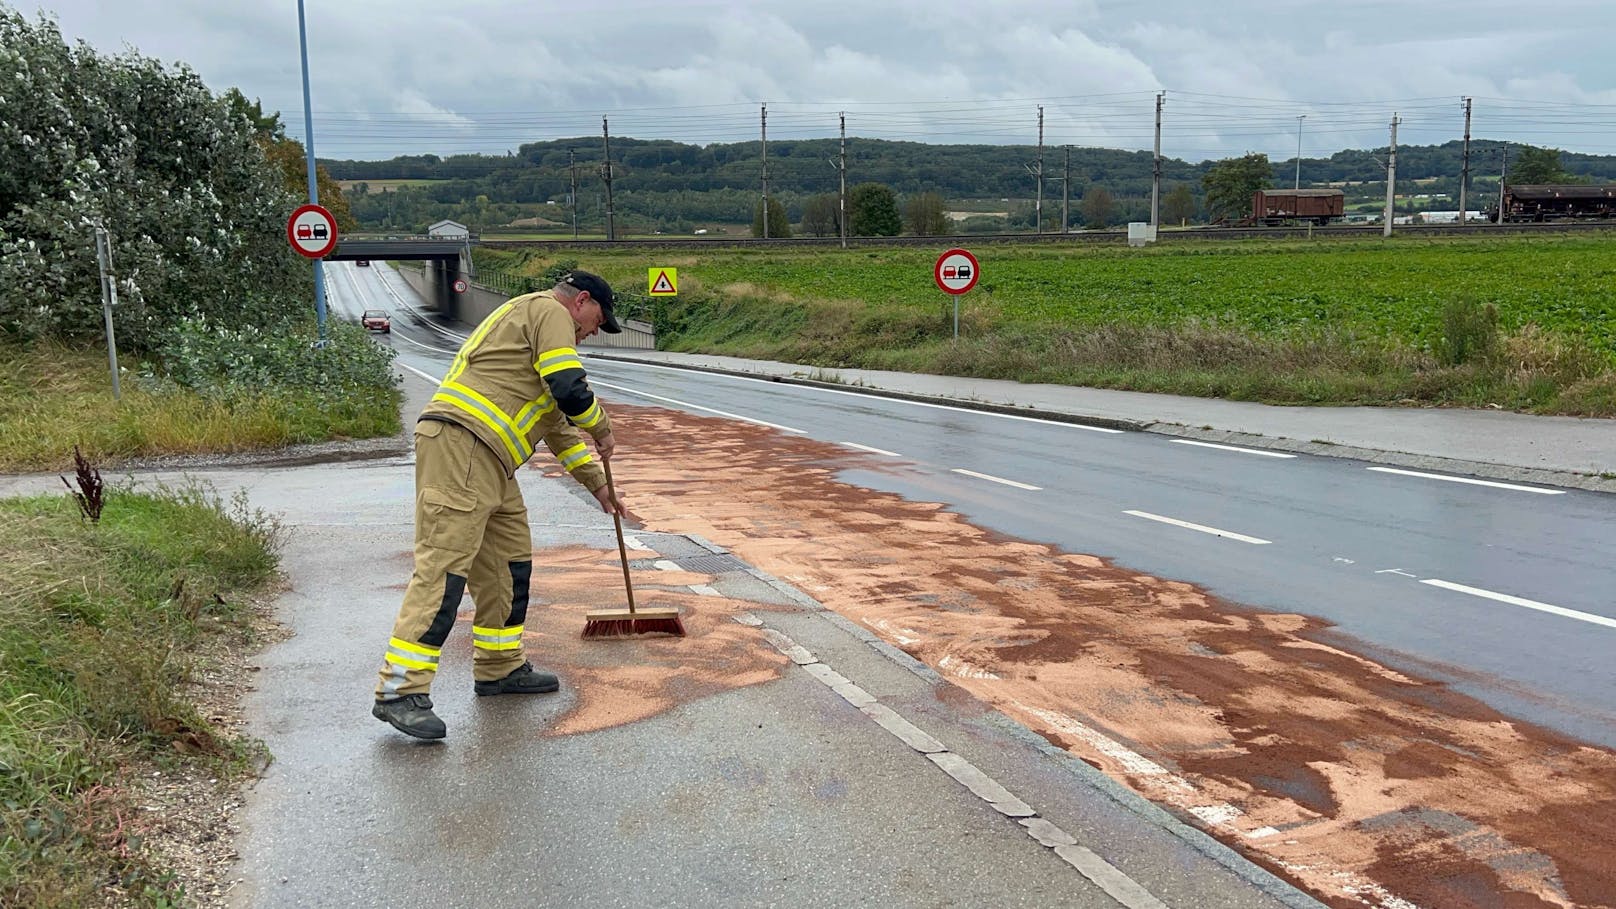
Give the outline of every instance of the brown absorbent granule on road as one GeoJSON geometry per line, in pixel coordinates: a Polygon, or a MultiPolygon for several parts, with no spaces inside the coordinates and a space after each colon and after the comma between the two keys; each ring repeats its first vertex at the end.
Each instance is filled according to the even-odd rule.
{"type": "MultiPolygon", "coordinates": [[[[892,463],[750,425],[619,404],[617,476],[631,510],[652,530],[698,533],[800,589],[932,666],[964,688],[1154,800],[1190,816],[1225,841],[1338,906],[1397,905],[1397,896],[1423,906],[1616,906],[1616,752],[1580,744],[1509,718],[1436,682],[1414,678],[1339,648],[1321,620],[1237,608],[1191,585],[1120,570],[1098,559],[996,536],[933,504],[838,483],[836,470],[892,463]]],[[[694,636],[681,650],[716,670],[759,650],[737,625],[734,639],[694,636]]],[[[770,661],[754,668],[760,676],[779,671],[770,661]]],[[[584,712],[601,723],[608,708],[584,712]]]]}
{"type": "MultiPolygon", "coordinates": [[[[711,576],[680,571],[635,571],[636,606],[674,606],[680,608],[688,636],[644,635],[617,638],[581,639],[587,611],[626,608],[618,551],[565,547],[537,551],[525,639],[534,660],[564,676],[579,702],[548,732],[553,735],[584,733],[642,720],[685,702],[777,678],[788,660],[774,649],[759,645],[758,631],[730,620],[756,604],[693,593],[687,587],[711,582],[711,576]]],[[[632,558],[650,558],[652,553],[638,552],[632,558]]]]}

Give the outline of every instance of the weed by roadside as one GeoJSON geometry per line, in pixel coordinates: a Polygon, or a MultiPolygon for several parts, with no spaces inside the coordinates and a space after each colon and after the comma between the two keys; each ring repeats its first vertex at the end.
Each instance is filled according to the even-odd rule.
{"type": "Polygon", "coordinates": [[[159,766],[200,767],[217,776],[241,775],[259,758],[254,744],[217,729],[177,691],[195,671],[198,645],[222,634],[236,647],[248,645],[239,627],[247,601],[275,575],[281,531],[275,519],[251,508],[241,496],[226,502],[206,486],[189,485],[144,491],[109,487],[101,522],[81,521],[77,505],[65,494],[0,501],[0,715],[0,904],[75,908],[100,903],[109,889],[143,906],[175,905],[184,895],[143,842],[144,820],[130,797],[126,769],[134,760],[155,761],[159,766]]]}
{"type": "MultiPolygon", "coordinates": [[[[167,454],[211,454],[263,449],[335,438],[369,438],[398,432],[397,392],[388,379],[365,381],[377,371],[373,362],[356,366],[344,351],[312,352],[305,344],[265,343],[276,349],[294,347],[276,369],[291,376],[283,381],[270,381],[262,351],[219,343],[194,332],[178,350],[176,378],[138,375],[139,363],[123,378],[121,402],[111,394],[105,353],[43,343],[30,346],[0,345],[0,472],[47,470],[77,444],[90,460],[103,464],[167,454]]],[[[360,337],[361,349],[374,347],[360,337]]]]}

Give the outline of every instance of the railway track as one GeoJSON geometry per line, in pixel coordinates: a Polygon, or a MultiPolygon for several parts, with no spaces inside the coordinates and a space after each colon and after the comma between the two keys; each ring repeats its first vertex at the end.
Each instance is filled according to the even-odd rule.
{"type": "MultiPolygon", "coordinates": [[[[802,238],[770,239],[748,238],[701,239],[687,238],[638,238],[614,240],[504,240],[485,237],[473,243],[490,249],[515,249],[539,247],[550,249],[644,248],[649,249],[708,249],[724,247],[838,247],[840,238],[802,238]]],[[[848,238],[848,247],[939,247],[955,245],[982,245],[1075,244],[1092,245],[1122,244],[1127,242],[1126,230],[1072,232],[1067,234],[978,234],[926,237],[872,237],[848,238]]],[[[1268,227],[1200,228],[1159,232],[1158,243],[1169,243],[1217,240],[1380,237],[1384,230],[1378,225],[1338,225],[1321,227],[1268,227]]],[[[1500,225],[1485,223],[1396,226],[1395,236],[1530,235],[1616,231],[1616,221],[1590,221],[1582,222],[1514,223],[1500,225]]]]}

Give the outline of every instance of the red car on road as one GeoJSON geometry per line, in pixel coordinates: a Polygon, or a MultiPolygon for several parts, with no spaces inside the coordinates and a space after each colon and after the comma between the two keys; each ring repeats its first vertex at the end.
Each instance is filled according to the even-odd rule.
{"type": "Polygon", "coordinates": [[[386,312],[381,310],[366,310],[362,316],[361,322],[364,328],[371,331],[378,331],[390,334],[390,318],[386,312]]]}

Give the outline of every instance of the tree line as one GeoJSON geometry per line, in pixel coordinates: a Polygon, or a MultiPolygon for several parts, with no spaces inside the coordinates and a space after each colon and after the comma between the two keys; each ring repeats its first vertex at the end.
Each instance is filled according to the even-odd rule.
{"type": "MultiPolygon", "coordinates": [[[[1030,201],[1035,186],[1026,167],[1038,157],[1033,146],[942,145],[853,138],[847,144],[847,171],[862,185],[881,185],[893,191],[901,229],[920,235],[1107,226],[1148,219],[1153,164],[1150,153],[1096,148],[1072,149],[1068,184],[1065,148],[1045,148],[1042,226],[1030,201]],[[1001,200],[999,212],[959,212],[946,224],[932,195],[949,200],[1001,200]]],[[[502,228],[565,232],[576,219],[582,230],[599,231],[604,223],[604,197],[599,177],[600,140],[582,137],[525,144],[507,155],[401,156],[383,161],[330,160],[323,163],[333,178],[354,183],[350,204],[358,223],[366,229],[419,230],[439,218],[453,218],[480,232],[502,228]],[[428,180],[416,185],[369,185],[371,181],[428,180]]],[[[627,138],[613,139],[614,209],[621,229],[633,232],[687,233],[699,225],[753,223],[753,234],[763,235],[759,142],[703,145],[627,138]]],[[[771,141],[768,148],[772,191],[768,236],[783,236],[792,230],[823,237],[840,233],[839,143],[833,139],[771,141]]],[[[1219,162],[1162,161],[1161,221],[1168,224],[1212,219],[1231,213],[1227,195],[1218,196],[1219,172],[1250,155],[1219,162]]],[[[1384,193],[1384,156],[1375,150],[1344,150],[1322,159],[1302,159],[1303,185],[1337,184],[1368,200],[1384,193]]],[[[1399,182],[1420,180],[1420,192],[1457,199],[1463,148],[1458,140],[1434,146],[1399,147],[1399,182]]],[[[1524,182],[1536,158],[1553,159],[1554,182],[1616,180],[1616,158],[1511,146],[1511,182],[1524,182]]],[[[1475,140],[1471,150],[1472,191],[1496,187],[1505,145],[1492,140],[1475,140]]],[[[852,235],[880,235],[859,231],[851,198],[847,215],[852,235]]],[[[1256,188],[1273,187],[1276,176],[1270,164],[1256,188]]]]}

